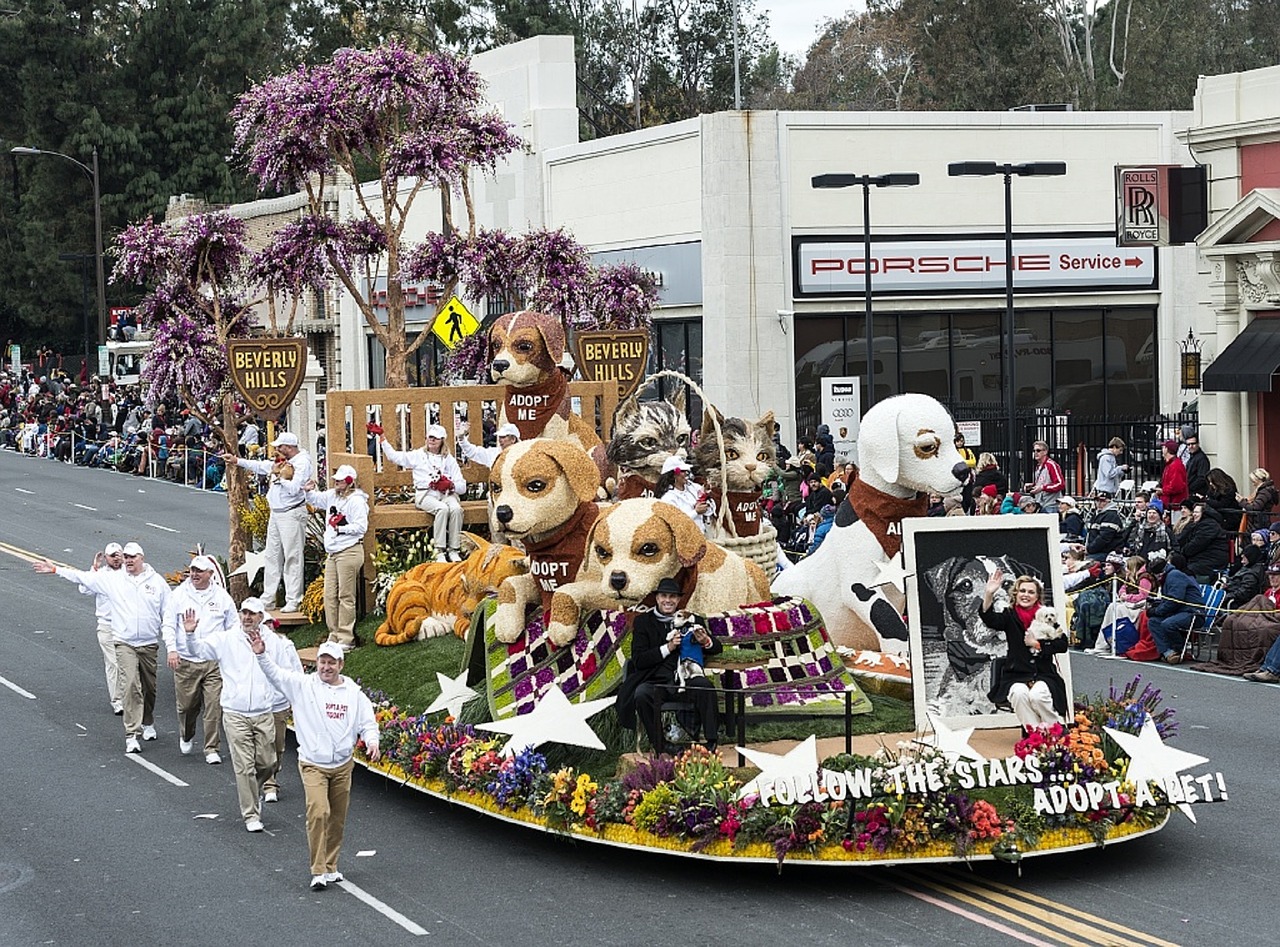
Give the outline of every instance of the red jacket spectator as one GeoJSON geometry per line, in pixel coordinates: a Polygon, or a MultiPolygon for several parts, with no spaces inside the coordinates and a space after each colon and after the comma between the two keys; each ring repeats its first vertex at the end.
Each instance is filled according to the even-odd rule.
{"type": "Polygon", "coordinates": [[[1176,455],[1177,444],[1173,441],[1167,440],[1162,447],[1165,463],[1161,478],[1161,497],[1164,503],[1165,509],[1174,509],[1189,496],[1186,471],[1182,461],[1176,455]]]}

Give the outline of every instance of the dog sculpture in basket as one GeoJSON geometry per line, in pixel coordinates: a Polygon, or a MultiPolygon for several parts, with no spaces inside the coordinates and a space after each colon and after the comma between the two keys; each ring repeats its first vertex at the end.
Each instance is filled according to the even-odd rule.
{"type": "Polygon", "coordinates": [[[837,510],[833,526],[818,551],[778,575],[773,584],[774,593],[806,597],[819,609],[835,644],[859,650],[903,652],[909,640],[903,617],[906,596],[895,586],[881,584],[879,565],[897,556],[901,548],[901,519],[910,516],[924,516],[930,492],[945,496],[958,492],[969,475],[969,468],[954,446],[955,422],[942,404],[925,394],[905,394],[877,402],[862,418],[858,448],[859,473],[837,510]]]}
{"type": "Polygon", "coordinates": [[[386,611],[387,618],[376,630],[374,640],[377,645],[392,646],[420,639],[442,636],[451,632],[460,638],[465,637],[474,610],[482,599],[495,592],[505,579],[522,574],[527,570],[527,560],[521,552],[509,546],[489,542],[471,533],[462,535],[475,548],[463,561],[455,563],[423,563],[407,571],[388,592],[386,611]]]}
{"type": "Polygon", "coordinates": [[[559,587],[552,597],[547,633],[551,641],[561,646],[575,638],[582,611],[605,608],[618,609],[651,602],[654,592],[662,578],[674,578],[682,590],[679,608],[700,615],[722,612],[769,599],[768,579],[757,564],[708,541],[690,517],[674,505],[651,499],[637,498],[622,501],[602,511],[588,536],[586,555],[578,581],[559,587]]]}

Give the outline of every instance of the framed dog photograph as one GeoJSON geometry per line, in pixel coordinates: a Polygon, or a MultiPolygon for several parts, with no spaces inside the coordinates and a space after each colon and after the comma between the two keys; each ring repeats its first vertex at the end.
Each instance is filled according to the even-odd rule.
{"type": "MultiPolygon", "coordinates": [[[[903,531],[914,707],[917,727],[927,728],[926,714],[954,727],[998,728],[1019,726],[1013,713],[998,711],[987,696],[992,684],[993,661],[1006,655],[1005,633],[986,627],[979,614],[987,582],[998,569],[1003,573],[1002,589],[995,595],[995,609],[1009,608],[1016,578],[1027,574],[1043,582],[1042,621],[1044,635],[1067,634],[1057,518],[1047,514],[975,517],[911,517],[903,520],[903,531]]],[[[1056,656],[1058,668],[1072,694],[1068,652],[1056,656]]]]}

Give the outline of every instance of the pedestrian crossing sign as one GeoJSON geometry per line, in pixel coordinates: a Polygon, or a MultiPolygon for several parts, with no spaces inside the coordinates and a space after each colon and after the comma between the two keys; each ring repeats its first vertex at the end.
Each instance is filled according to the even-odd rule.
{"type": "Polygon", "coordinates": [[[480,328],[480,323],[456,295],[451,297],[444,307],[439,311],[431,326],[433,332],[448,348],[452,349],[480,328]]]}

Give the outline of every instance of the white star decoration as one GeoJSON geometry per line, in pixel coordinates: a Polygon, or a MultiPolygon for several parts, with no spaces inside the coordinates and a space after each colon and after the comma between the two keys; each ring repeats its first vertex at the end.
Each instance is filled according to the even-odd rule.
{"type": "Polygon", "coordinates": [[[887,585],[893,585],[901,591],[905,591],[905,579],[914,574],[905,570],[900,563],[900,555],[896,555],[885,561],[874,562],[879,573],[876,579],[872,584],[872,588],[876,588],[887,585]]]}
{"type": "Polygon", "coordinates": [[[751,794],[759,794],[761,785],[787,781],[797,778],[804,778],[820,771],[815,735],[812,734],[784,755],[779,755],[743,747],[737,747],[738,752],[761,770],[760,774],[743,786],[736,795],[740,799],[751,794]]]}
{"type": "Polygon", "coordinates": [[[500,753],[511,756],[527,748],[536,748],[546,742],[604,750],[604,745],[585,720],[613,704],[617,697],[612,697],[576,703],[570,702],[558,686],[552,686],[539,700],[531,712],[504,720],[475,725],[477,729],[508,734],[510,738],[500,753]]]}
{"type": "MultiPolygon", "coordinates": [[[[1207,758],[1168,746],[1163,741],[1152,717],[1148,714],[1145,719],[1140,733],[1135,735],[1104,726],[1105,731],[1130,757],[1128,780],[1136,785],[1153,780],[1163,787],[1167,779],[1175,779],[1182,770],[1209,762],[1207,758]]],[[[1178,808],[1194,823],[1196,819],[1188,803],[1179,803],[1178,808]]]]}
{"type": "Polygon", "coordinates": [[[953,730],[939,718],[929,715],[928,718],[933,730],[932,736],[917,736],[917,742],[938,748],[952,765],[960,758],[981,762],[985,759],[982,754],[972,747],[969,742],[975,730],[974,726],[953,730]]]}
{"type": "Polygon", "coordinates": [[[252,583],[265,566],[265,554],[246,550],[244,562],[241,566],[232,572],[228,578],[243,574],[246,578],[247,582],[252,583]]]}
{"type": "Polygon", "coordinates": [[[441,710],[447,710],[448,715],[456,719],[459,715],[463,706],[479,694],[465,683],[469,672],[465,668],[457,678],[450,678],[440,672],[436,672],[440,688],[440,694],[426,710],[428,714],[437,712],[441,710]]]}

